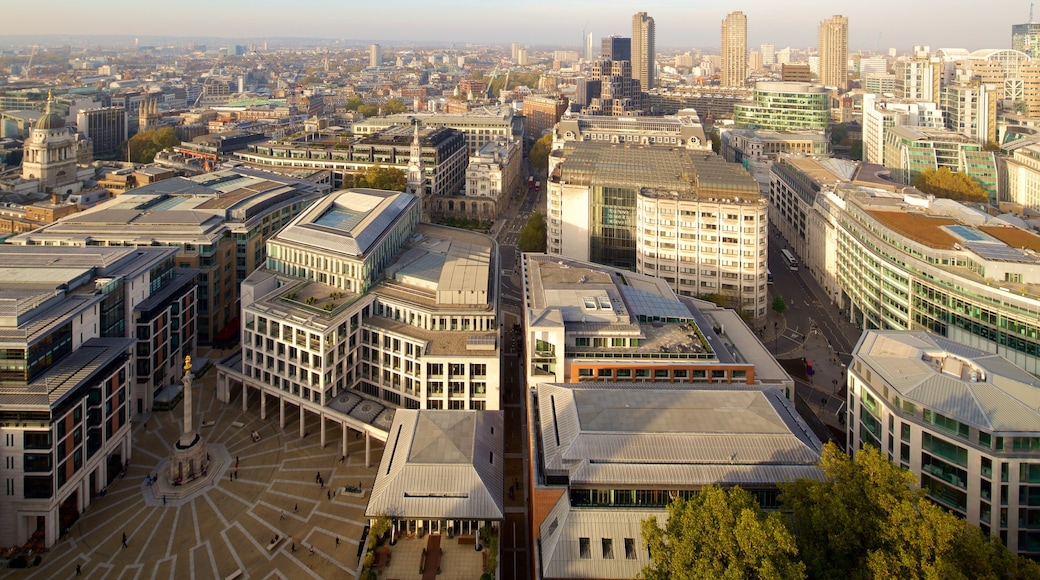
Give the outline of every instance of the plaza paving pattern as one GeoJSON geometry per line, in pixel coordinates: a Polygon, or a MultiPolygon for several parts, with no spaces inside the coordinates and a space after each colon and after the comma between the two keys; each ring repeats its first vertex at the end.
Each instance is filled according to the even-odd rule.
{"type": "Polygon", "coordinates": [[[70,535],[49,549],[40,566],[23,570],[0,570],[0,578],[72,578],[78,563],[84,578],[158,578],[167,579],[226,578],[240,570],[243,578],[355,578],[358,570],[358,545],[365,523],[364,512],[384,444],[372,440],[372,468],[365,468],[364,439],[350,434],[346,461],[340,462],[339,427],[327,422],[327,446],[321,449],[317,416],[307,416],[304,439],[299,438],[299,412],[288,412],[285,431],[278,430],[277,410],[264,421],[259,420],[259,400],[253,392],[248,411],[242,412],[240,394],[227,406],[214,398],[215,369],[195,381],[196,423],[215,422],[201,431],[208,441],[225,445],[233,463],[204,492],[186,500],[162,502],[144,483],[147,474],[155,473],[179,434],[181,410],[155,413],[142,423],[134,423],[133,452],[127,477],[113,481],[104,497],[94,498],[88,509],[72,527],[70,535]],[[364,498],[342,493],[328,500],[327,490],[363,483],[364,498]],[[240,462],[236,481],[228,481],[236,456],[240,462]],[[266,549],[276,535],[283,539],[274,550],[266,549]],[[263,436],[256,444],[249,435],[254,428],[263,436]],[[324,490],[314,479],[319,472],[325,480],[324,490]],[[128,536],[128,548],[121,548],[122,533],[128,536]]]}

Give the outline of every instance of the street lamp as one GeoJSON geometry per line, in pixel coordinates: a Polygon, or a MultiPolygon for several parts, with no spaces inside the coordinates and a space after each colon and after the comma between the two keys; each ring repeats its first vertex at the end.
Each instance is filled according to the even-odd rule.
{"type": "Polygon", "coordinates": [[[778,357],[778,322],[774,321],[773,325],[774,329],[774,355],[778,357]]]}

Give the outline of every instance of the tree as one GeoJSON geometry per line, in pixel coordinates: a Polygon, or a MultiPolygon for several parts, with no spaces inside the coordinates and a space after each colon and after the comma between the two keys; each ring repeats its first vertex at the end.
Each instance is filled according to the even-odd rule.
{"type": "Polygon", "coordinates": [[[548,166],[548,158],[551,150],[552,142],[552,134],[545,134],[536,141],[530,150],[529,157],[532,165],[537,172],[542,173],[547,172],[548,166]]]}
{"type": "Polygon", "coordinates": [[[356,182],[356,187],[395,191],[403,192],[407,183],[406,173],[399,169],[391,167],[385,167],[377,164],[367,168],[364,174],[357,177],[356,182]]]}
{"type": "Polygon", "coordinates": [[[728,491],[713,485],[703,489],[690,500],[678,499],[668,506],[668,519],[663,530],[654,516],[641,523],[642,536],[649,549],[652,562],[642,570],[642,577],[648,580],[725,579],[799,579],[805,577],[805,565],[798,561],[796,541],[777,512],[763,514],[758,503],[750,493],[737,487],[728,491]]]}
{"type": "Polygon", "coordinates": [[[913,186],[923,192],[957,201],[978,202],[985,202],[989,199],[987,192],[974,180],[966,174],[952,171],[945,167],[941,167],[936,170],[925,170],[919,173],[913,180],[913,186]]]}
{"type": "Polygon", "coordinates": [[[156,129],[137,133],[129,140],[130,160],[136,163],[152,163],[156,153],[170,147],[176,146],[180,143],[174,127],[163,127],[156,129]]]}
{"type": "Polygon", "coordinates": [[[545,218],[538,212],[534,212],[520,231],[519,236],[518,249],[522,252],[545,252],[547,247],[547,230],[545,218]]]}
{"type": "Polygon", "coordinates": [[[830,125],[830,141],[832,145],[840,145],[848,136],[848,127],[840,124],[830,125]]]}
{"type": "Polygon", "coordinates": [[[780,504],[791,513],[791,524],[796,532],[798,550],[811,578],[851,580],[874,578],[1040,578],[1040,567],[1007,551],[998,541],[985,537],[979,529],[940,508],[926,499],[913,474],[892,463],[876,448],[869,445],[858,451],[854,459],[848,457],[831,442],[824,447],[820,465],[824,480],[802,480],[781,484],[780,504]]]}
{"type": "Polygon", "coordinates": [[[408,110],[406,105],[400,100],[392,97],[385,102],[382,108],[385,114],[397,114],[406,112],[408,110]]]}
{"type": "Polygon", "coordinates": [[[353,96],[346,102],[345,106],[346,110],[353,111],[358,111],[360,107],[365,104],[362,98],[358,96],[353,96]]]}
{"type": "Polygon", "coordinates": [[[773,311],[778,315],[783,315],[786,309],[786,304],[784,300],[781,296],[775,296],[773,300],[772,307],[773,311]]]}

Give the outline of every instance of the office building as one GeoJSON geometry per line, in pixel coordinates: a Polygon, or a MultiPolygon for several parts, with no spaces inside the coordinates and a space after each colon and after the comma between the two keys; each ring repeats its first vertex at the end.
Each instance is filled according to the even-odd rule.
{"type": "Polygon", "coordinates": [[[781,66],[781,80],[784,82],[795,82],[808,84],[812,82],[812,73],[808,64],[800,63],[783,63],[781,66]]]}
{"type": "Polygon", "coordinates": [[[118,107],[103,107],[83,110],[77,113],[76,130],[90,139],[92,144],[94,157],[99,159],[106,157],[122,157],[120,146],[128,140],[127,118],[125,109],[118,107]]]}
{"type": "Polygon", "coordinates": [[[896,95],[895,74],[881,74],[875,73],[861,77],[862,81],[862,87],[867,93],[880,94],[884,95],[887,94],[896,95]]]}
{"type": "Polygon", "coordinates": [[[632,39],[629,38],[612,35],[602,39],[601,44],[601,60],[610,61],[630,61],[632,57],[632,39]]]}
{"type": "Polygon", "coordinates": [[[1008,201],[1025,207],[1040,213],[1040,144],[1031,143],[1012,150],[1005,160],[1007,171],[1007,184],[1006,191],[1008,201]]]}
{"type": "Polygon", "coordinates": [[[739,166],[729,164],[715,154],[697,150],[613,144],[609,142],[566,142],[559,153],[562,158],[548,178],[548,253],[553,256],[565,256],[657,276],[678,294],[690,296],[713,294],[721,296],[728,304],[757,318],[766,314],[766,202],[761,196],[756,182],[739,166]]]}
{"type": "Polygon", "coordinates": [[[594,38],[593,33],[589,32],[583,39],[584,44],[583,59],[587,62],[591,62],[595,58],[594,51],[594,38]]]}
{"type": "Polygon", "coordinates": [[[798,131],[778,131],[762,129],[722,129],[720,136],[721,144],[720,155],[731,163],[743,163],[749,160],[760,161],[771,160],[782,154],[797,154],[817,156],[826,156],[829,152],[829,141],[823,131],[802,130],[798,131]]]}
{"type": "Polygon", "coordinates": [[[989,195],[995,204],[997,196],[997,172],[994,153],[984,150],[980,143],[962,134],[945,129],[934,129],[922,127],[896,126],[885,131],[885,147],[884,158],[885,166],[890,169],[894,180],[909,185],[923,171],[944,167],[952,171],[963,173],[975,180],[989,195]]]}
{"type": "Polygon", "coordinates": [[[752,89],[742,88],[707,87],[685,86],[665,89],[659,88],[652,91],[643,97],[649,112],[655,115],[673,115],[684,109],[693,109],[706,118],[717,119],[732,119],[735,104],[751,101],[752,89]]]}
{"type": "Polygon", "coordinates": [[[722,64],[720,72],[720,83],[722,87],[744,87],[747,76],[747,17],[740,11],[729,13],[722,23],[721,34],[721,56],[722,64]]]}
{"type": "Polygon", "coordinates": [[[863,57],[858,60],[860,77],[863,78],[869,75],[876,74],[886,74],[888,71],[887,59],[880,57],[869,58],[863,57]]]}
{"type": "MultiPolygon", "coordinates": [[[[392,167],[407,173],[411,159],[415,131],[413,126],[395,124],[380,131],[344,140],[334,138],[269,141],[249,146],[248,150],[236,153],[236,159],[251,166],[274,172],[295,172],[301,168],[326,170],[332,173],[334,189],[351,185],[354,178],[373,166],[392,167]]],[[[426,182],[426,197],[432,201],[433,197],[457,195],[463,186],[468,155],[466,141],[460,132],[451,129],[423,126],[418,133],[420,148],[426,182]]]]}
{"type": "Polygon", "coordinates": [[[953,84],[942,87],[940,94],[940,107],[945,114],[948,129],[963,134],[981,144],[996,143],[997,135],[997,104],[999,97],[996,85],[974,82],[953,84]]]}
{"type": "Polygon", "coordinates": [[[817,466],[823,446],[778,389],[730,385],[598,383],[540,383],[527,390],[531,489],[532,549],[539,578],[639,579],[651,556],[641,534],[641,523],[653,516],[662,527],[668,519],[668,505],[677,498],[690,499],[706,486],[740,487],[753,495],[764,509],[778,509],[779,484],[783,481],[821,478],[817,466]]]}
{"type": "Polygon", "coordinates": [[[854,350],[848,378],[848,449],[855,450],[870,444],[887,453],[890,460],[911,471],[930,500],[980,528],[984,534],[998,537],[1011,551],[1031,557],[1040,556],[1040,531],[1035,530],[1040,513],[1034,498],[1040,495],[1040,411],[1040,380],[999,355],[963,345],[925,331],[870,330],[863,334],[854,350]]]}
{"type": "Polygon", "coordinates": [[[369,47],[369,66],[374,68],[382,66],[382,62],[383,62],[381,46],[378,44],[371,44],[369,47]]]}
{"type": "Polygon", "coordinates": [[[863,115],[862,130],[864,160],[869,163],[885,165],[885,131],[892,127],[904,125],[931,128],[944,128],[946,124],[944,111],[931,101],[918,101],[906,99],[879,98],[876,94],[864,94],[862,104],[863,115]]]}
{"type": "Polygon", "coordinates": [[[1028,22],[1030,23],[1012,25],[1012,49],[1023,52],[1032,58],[1040,57],[1040,23],[1028,22]]]}
{"type": "MultiPolygon", "coordinates": [[[[0,394],[0,433],[3,437],[5,462],[0,468],[0,477],[6,484],[5,500],[0,503],[0,544],[30,547],[35,553],[50,549],[108,485],[118,477],[132,457],[130,417],[141,410],[142,385],[183,362],[184,353],[193,353],[194,319],[194,273],[176,269],[173,248],[29,248],[0,245],[0,297],[6,304],[0,348],[2,387],[0,394]],[[156,345],[158,350],[134,357],[156,345]]],[[[160,382],[167,385],[173,377],[165,377],[160,382]]]]}
{"type": "Polygon", "coordinates": [[[914,47],[914,52],[911,57],[898,60],[894,65],[895,83],[895,92],[897,96],[907,99],[938,102],[942,67],[937,59],[930,57],[926,47],[914,47]]]}
{"type": "Polygon", "coordinates": [[[790,399],[794,382],[734,310],[678,294],[661,278],[555,255],[523,254],[524,321],[527,384],[532,387],[542,382],[579,383],[643,382],[661,384],[693,382],[775,388],[790,399]]]}
{"type": "Polygon", "coordinates": [[[468,154],[472,154],[491,141],[500,138],[519,139],[524,133],[524,117],[514,114],[510,106],[501,107],[484,107],[463,113],[417,113],[401,114],[370,118],[353,125],[352,131],[357,135],[369,135],[383,131],[392,126],[411,126],[413,122],[418,122],[424,127],[433,128],[444,127],[454,129],[462,134],[468,149],[468,154]]]}
{"type": "Polygon", "coordinates": [[[837,87],[840,94],[847,89],[848,51],[848,18],[837,14],[831,18],[821,22],[818,31],[819,40],[818,47],[818,52],[820,60],[819,77],[819,84],[828,87],[837,87]]]}
{"type": "Polygon", "coordinates": [[[127,192],[114,199],[34,231],[9,239],[8,243],[31,246],[171,246],[179,248],[176,259],[177,267],[199,269],[197,338],[199,343],[210,345],[232,340],[237,329],[239,286],[251,272],[265,262],[265,241],[307,206],[329,190],[309,182],[235,166],[189,178],[182,177],[164,180],[127,192]]]}
{"type": "Polygon", "coordinates": [[[268,241],[268,263],[248,277],[242,289],[243,342],[241,356],[222,365],[218,377],[218,398],[229,402],[237,390],[259,393],[261,419],[267,418],[269,399],[277,404],[279,426],[285,428],[286,407],[300,415],[300,436],[303,437],[306,412],[321,417],[321,442],[325,442],[325,420],[340,424],[343,450],[346,454],[348,428],[385,442],[396,409],[496,410],[500,409],[499,282],[500,266],[496,241],[487,236],[469,231],[420,223],[420,199],[406,193],[353,188],[331,194],[307,209],[268,241]]]}
{"type": "Polygon", "coordinates": [[[600,91],[598,95],[594,95],[590,100],[590,104],[582,110],[582,114],[593,115],[624,116],[634,116],[642,114],[642,96],[638,89],[638,85],[632,77],[631,64],[629,60],[620,60],[608,61],[604,60],[593,63],[590,75],[591,81],[598,84],[600,91]]]}
{"type": "Polygon", "coordinates": [[[995,217],[952,200],[938,199],[876,177],[877,167],[833,160],[819,162],[789,158],[772,165],[770,220],[801,260],[801,268],[808,270],[849,320],[865,329],[925,329],[970,347],[996,353],[1035,375],[1040,374],[1040,289],[1034,281],[1040,279],[1040,238],[1014,216],[995,217]]]}
{"type": "Polygon", "coordinates": [[[762,44],[760,47],[760,51],[762,55],[762,64],[766,67],[770,67],[776,64],[776,52],[775,45],[771,44],[762,44]]]}
{"type": "Polygon", "coordinates": [[[567,97],[557,94],[545,94],[541,95],[532,94],[523,97],[523,108],[525,137],[532,141],[539,139],[544,134],[552,131],[554,126],[568,109],[569,103],[567,97]]]}
{"type": "MultiPolygon", "coordinates": [[[[553,150],[561,149],[564,143],[570,141],[588,141],[668,146],[709,151],[712,145],[705,135],[699,115],[692,109],[684,109],[671,116],[611,117],[583,115],[571,115],[561,119],[555,126],[553,134],[553,150]]],[[[549,160],[551,164],[558,158],[554,157],[549,160]]]]}
{"type": "Polygon", "coordinates": [[[827,128],[830,117],[830,93],[824,86],[790,82],[758,82],[755,87],[751,103],[739,103],[734,105],[734,125],[738,128],[784,130],[816,129],[823,130],[827,128]]]}
{"type": "Polygon", "coordinates": [[[631,56],[632,66],[632,77],[638,84],[637,90],[645,92],[655,88],[655,27],[654,18],[647,16],[647,12],[639,12],[632,16],[631,56]]]}
{"type": "Polygon", "coordinates": [[[487,144],[470,157],[469,164],[466,170],[466,186],[464,199],[458,203],[468,202],[471,213],[478,221],[491,221],[497,218],[508,203],[509,196],[519,193],[522,187],[522,150],[519,142],[501,138],[487,144]]]}

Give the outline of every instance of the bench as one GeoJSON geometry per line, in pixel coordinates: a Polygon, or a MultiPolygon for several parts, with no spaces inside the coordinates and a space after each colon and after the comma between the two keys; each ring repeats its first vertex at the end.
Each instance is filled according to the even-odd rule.
{"type": "Polygon", "coordinates": [[[215,421],[214,420],[210,420],[208,421],[204,421],[201,423],[201,427],[205,428],[207,427],[211,427],[215,425],[215,421]]]}
{"type": "Polygon", "coordinates": [[[243,572],[240,568],[234,572],[228,575],[225,579],[226,580],[235,580],[243,576],[243,572]]]}
{"type": "Polygon", "coordinates": [[[243,423],[239,421],[235,421],[231,423],[231,426],[236,428],[240,428],[244,426],[244,423],[243,423]]]}
{"type": "Polygon", "coordinates": [[[476,545],[476,536],[470,535],[464,536],[458,536],[458,545],[476,545]]]}
{"type": "Polygon", "coordinates": [[[275,536],[277,537],[266,546],[266,551],[270,552],[274,551],[278,546],[286,541],[288,537],[275,536]]]}

